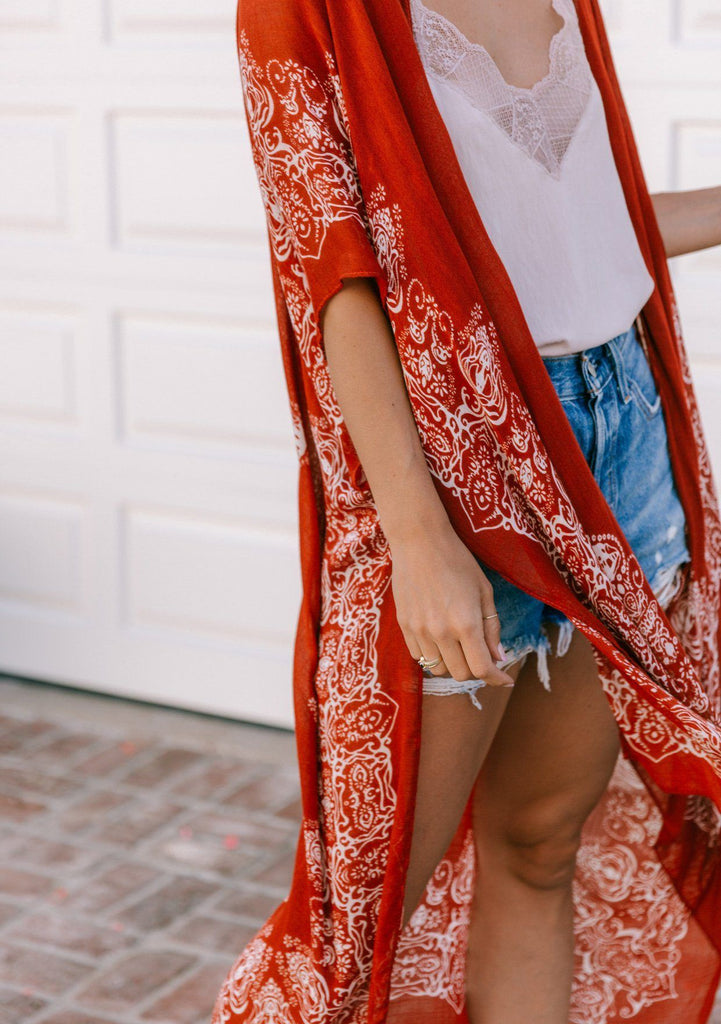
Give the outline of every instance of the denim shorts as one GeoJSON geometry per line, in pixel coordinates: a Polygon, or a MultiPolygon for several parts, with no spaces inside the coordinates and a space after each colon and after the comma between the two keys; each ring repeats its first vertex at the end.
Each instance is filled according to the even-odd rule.
{"type": "MultiPolygon", "coordinates": [[[[663,608],[667,607],[683,581],[682,567],[690,558],[685,517],[672,473],[664,411],[651,369],[635,323],[627,331],[602,344],[575,353],[543,357],[544,365],[594,476],[663,608]]],[[[551,690],[547,656],[551,646],[545,623],[558,623],[556,656],[566,654],[575,626],[565,615],[508,582],[504,577],[478,560],[493,589],[495,609],[499,616],[501,642],[508,658],[496,664],[504,669],[530,652],[536,652],[538,677],[545,688],[551,690]]],[[[430,675],[424,670],[423,693],[468,693],[476,707],[481,708],[474,691],[485,684],[484,680],[455,681],[452,676],[430,675]]]]}

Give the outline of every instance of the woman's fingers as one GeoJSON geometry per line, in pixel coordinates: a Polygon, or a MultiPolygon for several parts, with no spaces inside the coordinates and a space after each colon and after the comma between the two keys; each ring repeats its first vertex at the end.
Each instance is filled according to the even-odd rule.
{"type": "Polygon", "coordinates": [[[484,636],[482,625],[480,628],[470,631],[462,637],[461,642],[466,662],[473,678],[482,678],[488,685],[497,686],[513,683],[513,679],[496,666],[496,662],[503,660],[500,656],[495,658],[484,636]]]}
{"type": "Polygon", "coordinates": [[[482,620],[483,632],[486,644],[494,657],[494,661],[500,661],[505,659],[505,652],[501,644],[500,638],[501,630],[500,620],[498,616],[489,617],[494,613],[485,610],[482,620]]]}
{"type": "Polygon", "coordinates": [[[500,643],[501,625],[494,599],[493,587],[482,572],[484,583],[482,588],[481,609],[481,618],[484,637],[487,645],[493,656],[495,661],[505,660],[505,653],[500,643]]]}
{"type": "Polygon", "coordinates": [[[418,642],[427,660],[433,661],[440,656],[442,660],[427,671],[434,676],[451,676],[458,681],[481,680],[489,685],[498,686],[511,684],[515,681],[496,666],[495,662],[502,659],[494,659],[484,638],[480,619],[476,626],[467,628],[457,640],[447,636],[435,642],[428,633],[418,642]],[[432,650],[433,654],[425,653],[432,650]]]}
{"type": "Polygon", "coordinates": [[[404,635],[409,650],[413,658],[418,661],[422,656],[428,661],[434,661],[439,658],[442,660],[437,665],[424,671],[438,675],[448,675],[449,673],[438,647],[433,641],[426,639],[422,644],[413,634],[407,635],[404,631],[404,635]]]}
{"type": "Polygon", "coordinates": [[[483,573],[479,601],[478,590],[474,601],[470,593],[464,593],[462,601],[457,601],[453,613],[449,613],[448,607],[431,621],[428,607],[419,617],[417,608],[414,622],[410,617],[399,621],[411,655],[417,660],[438,661],[433,667],[423,670],[430,676],[450,676],[460,682],[477,679],[494,686],[513,685],[513,678],[497,667],[497,662],[505,661],[506,655],[500,642],[501,623],[496,611],[492,586],[483,573]]]}
{"type": "Polygon", "coordinates": [[[463,649],[459,641],[447,639],[438,643],[443,661],[437,666],[430,670],[435,675],[450,675],[457,680],[462,680],[472,678],[472,674],[466,660],[463,649]]]}

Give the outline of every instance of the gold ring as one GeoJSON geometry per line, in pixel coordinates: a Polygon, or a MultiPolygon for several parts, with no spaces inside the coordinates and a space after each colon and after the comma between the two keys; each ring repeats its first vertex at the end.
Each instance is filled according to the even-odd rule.
{"type": "Polygon", "coordinates": [[[429,661],[422,656],[418,660],[419,665],[423,668],[431,668],[437,666],[442,661],[442,657],[436,658],[435,660],[429,661]]]}
{"type": "Polygon", "coordinates": [[[490,619],[496,617],[498,617],[498,613],[492,613],[494,614],[490,615],[483,616],[483,619],[490,619]]]}

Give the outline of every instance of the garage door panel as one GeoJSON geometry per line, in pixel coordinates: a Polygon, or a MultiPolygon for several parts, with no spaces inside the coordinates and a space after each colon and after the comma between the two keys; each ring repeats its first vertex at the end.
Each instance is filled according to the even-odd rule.
{"type": "Polygon", "coordinates": [[[291,639],[289,627],[295,613],[298,594],[298,577],[295,537],[291,534],[248,529],[241,521],[202,518],[190,510],[184,516],[176,510],[132,508],[128,509],[124,519],[126,555],[123,561],[126,570],[127,620],[130,625],[156,626],[235,640],[258,639],[285,647],[291,639]],[[281,578],[287,583],[282,592],[278,592],[275,582],[281,578]]]}
{"type": "Polygon", "coordinates": [[[675,20],[678,27],[677,36],[680,43],[693,46],[716,48],[721,47],[721,10],[717,0],[675,0],[675,20]]]}
{"type": "Polygon", "coordinates": [[[64,614],[81,614],[84,604],[82,582],[82,557],[85,532],[87,528],[87,508],[80,503],[72,503],[47,493],[28,491],[2,491],[0,495],[0,535],[3,539],[3,556],[0,560],[0,600],[5,605],[24,606],[31,615],[37,610],[47,610],[64,614]]]}
{"type": "Polygon", "coordinates": [[[229,5],[227,0],[206,0],[201,5],[194,0],[174,0],[171,7],[166,0],[107,0],[108,17],[111,39],[123,42],[156,46],[161,42],[165,45],[177,41],[184,45],[203,46],[210,41],[227,44],[228,19],[229,5]]]}
{"type": "Polygon", "coordinates": [[[123,247],[192,246],[196,255],[203,256],[202,248],[231,247],[243,242],[260,242],[264,236],[264,228],[255,205],[248,210],[238,201],[238,195],[257,186],[252,164],[239,153],[237,118],[208,111],[115,112],[110,120],[112,137],[112,173],[115,181],[114,206],[117,244],[123,247]]]}
{"type": "Polygon", "coordinates": [[[31,32],[35,30],[49,30],[57,27],[60,22],[60,0],[4,0],[0,9],[0,28],[8,30],[21,30],[31,32]]]}
{"type": "Polygon", "coordinates": [[[207,318],[147,317],[119,316],[120,401],[123,438],[129,443],[163,444],[206,455],[241,452],[248,447],[287,451],[292,428],[287,398],[278,384],[283,369],[275,333],[268,329],[251,330],[239,322],[218,324],[207,318]]]}
{"type": "Polygon", "coordinates": [[[69,113],[51,110],[5,110],[0,111],[0,229],[31,236],[39,231],[59,234],[69,232],[69,157],[71,122],[69,113]]]}
{"type": "Polygon", "coordinates": [[[0,310],[0,350],[2,354],[3,371],[0,375],[0,421],[7,425],[31,427],[40,425],[44,428],[77,426],[78,418],[75,388],[78,338],[76,326],[68,317],[19,311],[15,313],[0,310]]]}

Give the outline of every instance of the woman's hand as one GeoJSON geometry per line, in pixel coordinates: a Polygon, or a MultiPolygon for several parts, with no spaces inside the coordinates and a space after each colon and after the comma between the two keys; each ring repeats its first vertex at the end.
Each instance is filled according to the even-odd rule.
{"type": "Polygon", "coordinates": [[[429,670],[434,676],[451,676],[458,681],[481,679],[493,686],[513,685],[514,680],[494,664],[506,658],[500,643],[500,622],[497,617],[484,619],[496,612],[492,587],[475,558],[449,524],[447,530],[426,538],[413,537],[392,543],[392,588],[398,621],[411,654],[416,660],[423,656],[430,661],[442,656],[442,661],[429,670]]]}

